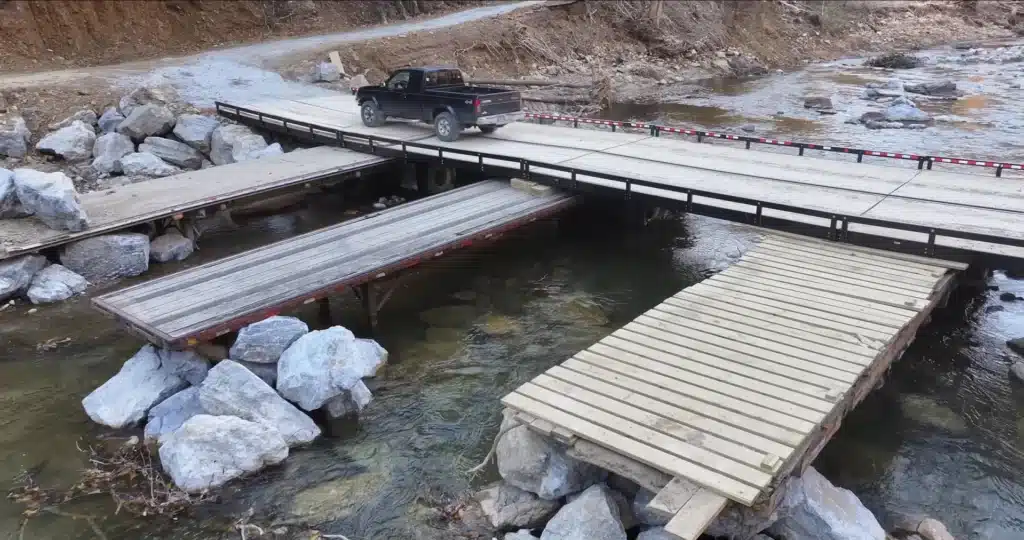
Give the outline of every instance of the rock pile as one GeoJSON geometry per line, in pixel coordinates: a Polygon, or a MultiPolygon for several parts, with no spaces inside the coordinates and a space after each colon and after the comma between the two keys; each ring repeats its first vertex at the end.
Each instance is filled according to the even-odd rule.
{"type": "MultiPolygon", "coordinates": [[[[363,408],[372,397],[361,378],[374,376],[387,357],[387,351],[371,340],[360,340],[340,326],[313,333],[297,318],[275,316],[242,329],[227,358],[211,366],[209,361],[193,351],[168,351],[147,344],[125,363],[120,372],[82,400],[84,410],[93,421],[117,429],[135,426],[145,421],[145,440],[158,445],[161,465],[178,487],[193,493],[217,487],[233,479],[284,461],[292,447],[308,444],[320,436],[321,430],[306,412],[321,408],[329,412],[332,402],[351,399],[363,408]],[[270,379],[258,373],[262,369],[276,372],[270,379]]],[[[24,260],[21,266],[30,269],[41,264],[37,260],[24,260]]],[[[10,272],[21,284],[25,275],[10,272]]]]}
{"type": "Polygon", "coordinates": [[[50,265],[46,258],[38,255],[26,255],[0,261],[0,303],[12,298],[26,298],[34,304],[50,303],[65,300],[84,291],[88,284],[87,279],[59,264],[50,265]]]}
{"type": "Polygon", "coordinates": [[[881,83],[868,83],[861,98],[886,106],[883,110],[866,112],[859,117],[848,120],[848,123],[865,125],[868,129],[925,129],[935,121],[932,116],[918,107],[914,100],[953,99],[963,94],[951,80],[936,83],[908,84],[899,79],[891,79],[881,83]]]}

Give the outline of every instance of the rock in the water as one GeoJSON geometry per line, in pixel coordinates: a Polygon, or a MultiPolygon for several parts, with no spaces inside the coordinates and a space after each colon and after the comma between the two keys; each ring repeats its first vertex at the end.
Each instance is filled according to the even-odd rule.
{"type": "Polygon", "coordinates": [[[362,378],[370,378],[376,376],[378,369],[387,362],[388,356],[388,352],[379,344],[374,339],[356,338],[355,343],[357,354],[350,361],[350,365],[359,373],[362,378]]]}
{"type": "Polygon", "coordinates": [[[146,345],[127,361],[117,374],[83,399],[82,404],[89,417],[95,422],[117,429],[133,425],[145,417],[152,407],[185,388],[188,384],[185,380],[177,376],[164,366],[158,349],[151,345],[146,345]]]}
{"type": "Polygon", "coordinates": [[[831,98],[824,96],[809,96],[804,98],[804,107],[811,109],[833,109],[833,104],[831,98]]]}
{"type": "Polygon", "coordinates": [[[272,387],[276,386],[277,374],[277,367],[276,363],[272,364],[265,364],[240,361],[235,361],[253,373],[262,380],[272,387]]]}
{"type": "Polygon", "coordinates": [[[1012,363],[1009,369],[1009,373],[1011,377],[1019,382],[1024,383],[1024,361],[1017,360],[1012,363]]]}
{"type": "Polygon", "coordinates": [[[194,351],[190,350],[177,351],[161,349],[159,353],[164,367],[177,376],[185,380],[190,384],[195,386],[201,384],[205,379],[210,369],[210,365],[208,360],[194,351]]]}
{"type": "Polygon", "coordinates": [[[149,152],[166,162],[176,166],[188,169],[198,170],[201,166],[204,157],[199,151],[184,143],[161,137],[147,137],[144,142],[139,147],[139,153],[149,152]]]}
{"type": "Polygon", "coordinates": [[[1009,292],[1002,292],[999,297],[1001,301],[1010,302],[1016,301],[1017,297],[1015,293],[1009,292]]]}
{"type": "Polygon", "coordinates": [[[135,145],[129,137],[119,133],[109,132],[97,137],[93,147],[93,153],[94,157],[92,165],[97,172],[109,174],[122,172],[119,160],[123,157],[135,152],[135,145]]]}
{"type": "Polygon", "coordinates": [[[254,159],[258,158],[260,154],[268,145],[263,137],[252,132],[249,128],[239,125],[224,125],[215,129],[211,137],[211,146],[210,159],[216,165],[222,165],[254,159]]]}
{"type": "Polygon", "coordinates": [[[20,293],[28,288],[32,282],[35,275],[43,269],[47,264],[46,258],[38,255],[24,255],[17,257],[0,261],[0,302],[6,301],[10,297],[20,293]]]}
{"type": "Polygon", "coordinates": [[[220,486],[231,480],[284,461],[288,455],[288,446],[279,433],[264,425],[232,416],[215,416],[200,414],[190,418],[175,431],[161,438],[159,450],[161,465],[178,487],[188,492],[199,492],[220,486]]]}
{"type": "Polygon", "coordinates": [[[68,161],[81,161],[91,159],[93,147],[96,140],[96,134],[92,127],[87,125],[80,121],[75,121],[69,126],[60,129],[44,136],[36,145],[36,149],[42,153],[56,155],[68,161]]]}
{"type": "Polygon", "coordinates": [[[149,237],[143,234],[133,233],[118,233],[84,239],[70,244],[63,248],[60,255],[61,263],[69,269],[83,276],[92,283],[139,275],[148,270],[149,260],[149,237]]]}
{"type": "Polygon", "coordinates": [[[665,526],[673,516],[669,514],[648,508],[648,504],[653,500],[657,494],[647,489],[641,488],[637,493],[632,504],[633,510],[638,522],[647,526],[665,526]]]}
{"type": "Polygon", "coordinates": [[[917,108],[916,104],[905,96],[900,96],[893,99],[889,104],[889,106],[901,105],[905,105],[917,108]]]}
{"type": "Polygon", "coordinates": [[[768,513],[763,510],[736,504],[727,504],[723,511],[714,518],[705,531],[708,536],[718,537],[744,539],[752,538],[760,531],[764,530],[779,518],[777,514],[768,513]]]}
{"type": "Polygon", "coordinates": [[[143,105],[134,108],[131,113],[118,126],[116,131],[128,136],[137,142],[143,142],[147,137],[164,135],[170,132],[175,125],[175,117],[168,107],[157,105],[143,105]]]}
{"type": "Polygon", "coordinates": [[[926,518],[917,526],[917,533],[925,540],[954,540],[954,538],[943,523],[933,518],[926,518]]]}
{"type": "Polygon", "coordinates": [[[596,485],[589,488],[572,501],[560,509],[545,527],[540,540],[626,540],[627,536],[620,520],[617,506],[606,486],[596,485]]]}
{"type": "Polygon", "coordinates": [[[126,117],[114,107],[108,107],[97,121],[100,132],[105,134],[108,133],[115,132],[117,128],[126,117]]]}
{"type": "Polygon", "coordinates": [[[536,540],[536,537],[531,534],[530,530],[524,529],[519,531],[507,533],[503,538],[503,540],[536,540]]]}
{"type": "Polygon", "coordinates": [[[372,400],[372,394],[368,387],[360,380],[354,384],[351,388],[332,398],[326,403],[325,408],[328,415],[331,419],[338,419],[350,416],[357,416],[372,400]]]}
{"type": "MultiPolygon", "coordinates": [[[[1009,348],[1018,354],[1024,356],[1024,337],[1021,337],[1006,341],[1006,344],[1009,348]]],[[[0,276],[2,276],[1,272],[0,276]]]]}
{"type": "Polygon", "coordinates": [[[92,130],[97,123],[97,117],[95,112],[89,109],[85,109],[76,112],[70,116],[58,122],[49,125],[47,129],[54,131],[71,126],[75,121],[80,121],[92,130]]]}
{"type": "Polygon", "coordinates": [[[666,531],[663,527],[659,526],[651,529],[646,530],[640,533],[636,540],[677,540],[678,537],[666,531]]]}
{"type": "Polygon", "coordinates": [[[756,131],[756,126],[753,124],[745,124],[741,126],[740,125],[739,129],[745,132],[752,133],[756,131]]]}
{"type": "Polygon", "coordinates": [[[188,420],[197,415],[206,414],[198,399],[199,391],[198,387],[190,387],[177,393],[150,409],[144,432],[145,441],[154,441],[167,434],[175,431],[188,420]]]}
{"type": "Polygon", "coordinates": [[[905,104],[896,104],[887,108],[885,112],[885,119],[890,122],[927,122],[932,120],[931,116],[927,113],[915,107],[905,104]]]}
{"type": "Polygon", "coordinates": [[[284,153],[283,149],[279,143],[273,143],[257,153],[254,159],[260,159],[273,156],[280,155],[284,153]]]}
{"type": "Polygon", "coordinates": [[[14,179],[14,172],[0,167],[0,219],[7,219],[24,217],[32,214],[21,204],[17,195],[17,191],[14,179]]]}
{"type": "Polygon", "coordinates": [[[181,102],[181,98],[175,89],[170,85],[157,85],[159,86],[141,87],[137,88],[129,94],[122,97],[119,102],[119,108],[121,113],[126,117],[130,116],[135,109],[144,105],[166,106],[170,107],[181,102]]]}
{"type": "Polygon", "coordinates": [[[345,328],[336,326],[325,330],[311,332],[300,337],[282,354],[278,363],[278,375],[277,388],[281,395],[308,411],[313,411],[323,406],[332,398],[351,388],[363,377],[367,367],[353,334],[345,328]]]}
{"type": "Polygon", "coordinates": [[[313,82],[338,82],[341,78],[341,73],[338,67],[332,63],[328,62],[321,62],[313,68],[313,82]]]}
{"type": "Polygon", "coordinates": [[[21,116],[13,115],[9,115],[5,117],[0,116],[0,157],[21,158],[27,154],[31,133],[27,127],[25,120],[21,116]]]}
{"type": "Polygon", "coordinates": [[[185,114],[178,117],[173,133],[176,137],[189,146],[205,154],[211,152],[211,138],[214,131],[220,124],[216,118],[208,116],[193,114],[185,114]]]}
{"type": "Polygon", "coordinates": [[[231,360],[223,360],[210,370],[200,389],[200,401],[203,407],[211,415],[232,415],[267,426],[281,434],[288,446],[292,446],[311,442],[320,435],[320,430],[308,416],[286,401],[261,379],[244,367],[231,360]]]}
{"type": "Polygon", "coordinates": [[[241,329],[235,342],[230,349],[229,356],[232,360],[263,364],[269,364],[276,363],[287,348],[298,339],[310,331],[308,327],[303,321],[293,317],[283,316],[274,316],[249,325],[241,329]]]}
{"type": "MultiPolygon", "coordinates": [[[[496,456],[499,473],[505,481],[519,488],[535,493],[543,499],[552,500],[577,492],[602,481],[606,475],[601,469],[567,456],[564,449],[554,441],[533,432],[525,426],[520,425],[507,431],[499,441],[496,450],[496,456]]],[[[505,415],[500,431],[507,429],[513,421],[511,416],[505,415]]]]}
{"type": "Polygon", "coordinates": [[[514,528],[526,528],[530,529],[541,527],[553,516],[560,506],[560,502],[541,499],[532,493],[503,482],[499,482],[476,493],[474,497],[479,503],[484,513],[496,529],[503,530],[514,528]]]}
{"type": "Polygon", "coordinates": [[[88,285],[88,280],[59,264],[53,264],[39,271],[32,280],[26,294],[33,304],[41,304],[62,301],[85,291],[88,285]]]}
{"type": "Polygon", "coordinates": [[[194,245],[190,239],[184,237],[177,229],[171,228],[164,234],[153,239],[150,243],[150,257],[152,261],[162,263],[172,261],[180,261],[185,259],[193,253],[194,245]]]}
{"type": "Polygon", "coordinates": [[[907,92],[925,95],[933,96],[954,97],[959,95],[960,93],[955,82],[947,80],[939,82],[915,84],[907,84],[904,87],[907,92]]]}
{"type": "Polygon", "coordinates": [[[767,531],[770,535],[791,540],[886,540],[886,534],[872,513],[866,509],[852,492],[834,486],[811,466],[800,477],[791,479],[784,497],[777,510],[780,517],[767,531]]]}
{"type": "Polygon", "coordinates": [[[914,56],[899,52],[896,52],[869,59],[865,63],[866,66],[894,69],[909,69],[917,67],[921,64],[921,60],[914,56]]]}
{"type": "Polygon", "coordinates": [[[78,195],[71,180],[61,172],[45,173],[31,169],[15,169],[14,180],[19,201],[25,208],[52,229],[79,232],[85,230],[89,225],[89,219],[78,200],[78,195]]]}
{"type": "Polygon", "coordinates": [[[117,166],[125,175],[134,176],[163,177],[181,173],[182,170],[162,160],[155,155],[147,152],[135,152],[124,156],[117,161],[117,166]]]}

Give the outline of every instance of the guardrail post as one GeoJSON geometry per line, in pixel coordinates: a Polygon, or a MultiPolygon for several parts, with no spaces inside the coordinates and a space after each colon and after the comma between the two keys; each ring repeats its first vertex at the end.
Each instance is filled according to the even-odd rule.
{"type": "Polygon", "coordinates": [[[660,134],[660,130],[659,130],[657,125],[651,125],[650,128],[650,133],[652,137],[659,137],[660,134]]]}
{"type": "Polygon", "coordinates": [[[862,151],[858,151],[857,154],[857,163],[861,163],[863,162],[864,152],[862,151]]]}
{"type": "Polygon", "coordinates": [[[927,170],[932,170],[933,162],[930,158],[926,160],[928,161],[927,162],[926,166],[927,170]]]}
{"type": "Polygon", "coordinates": [[[920,158],[918,160],[918,167],[917,165],[918,170],[922,170],[924,167],[926,159],[920,158]]]}
{"type": "Polygon", "coordinates": [[[578,118],[574,117],[573,118],[573,128],[578,128],[578,118]]]}
{"type": "Polygon", "coordinates": [[[578,186],[577,173],[574,169],[572,172],[571,170],[571,189],[574,191],[578,190],[578,186]]]}
{"type": "Polygon", "coordinates": [[[700,143],[702,142],[703,138],[703,133],[701,132],[697,132],[697,142],[700,143]]]}
{"type": "Polygon", "coordinates": [[[837,234],[836,230],[837,228],[837,216],[831,216],[830,226],[828,234],[828,239],[835,241],[837,238],[837,234]]]}
{"type": "Polygon", "coordinates": [[[1003,167],[1001,165],[996,167],[996,176],[997,178],[1002,176],[1003,167]]]}
{"type": "Polygon", "coordinates": [[[686,191],[687,196],[686,203],[686,209],[687,213],[691,213],[692,212],[693,200],[693,196],[692,192],[688,189],[686,191]]]}
{"type": "Polygon", "coordinates": [[[804,151],[805,149],[803,145],[799,146],[799,151],[798,155],[800,156],[804,156],[804,151]]]}
{"type": "Polygon", "coordinates": [[[745,149],[749,150],[751,147],[751,142],[750,140],[746,140],[745,143],[745,149]]]}
{"type": "Polygon", "coordinates": [[[847,241],[848,235],[848,231],[849,221],[847,217],[843,217],[842,221],[842,225],[841,232],[839,240],[844,242],[847,241]]]}
{"type": "Polygon", "coordinates": [[[934,253],[934,249],[936,238],[936,233],[934,229],[929,229],[929,235],[928,242],[925,253],[928,256],[932,256],[934,253]]]}
{"type": "Polygon", "coordinates": [[[762,221],[763,209],[762,205],[759,201],[756,206],[756,226],[762,226],[762,221]]]}

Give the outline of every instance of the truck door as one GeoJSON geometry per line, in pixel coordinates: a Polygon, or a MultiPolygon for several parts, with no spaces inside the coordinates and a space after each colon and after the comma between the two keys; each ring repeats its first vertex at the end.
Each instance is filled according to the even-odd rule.
{"type": "Polygon", "coordinates": [[[402,70],[394,73],[389,79],[386,84],[388,91],[386,94],[386,103],[381,103],[381,106],[387,116],[406,118],[417,118],[420,111],[415,99],[411,98],[412,80],[413,71],[407,70],[402,70]]]}

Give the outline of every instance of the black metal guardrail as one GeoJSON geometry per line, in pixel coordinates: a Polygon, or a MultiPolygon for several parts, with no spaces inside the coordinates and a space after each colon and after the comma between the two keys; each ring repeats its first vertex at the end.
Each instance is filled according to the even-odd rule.
{"type": "Polygon", "coordinates": [[[574,191],[604,191],[623,195],[625,200],[640,197],[692,212],[735,220],[735,216],[744,216],[743,220],[756,226],[781,228],[779,223],[808,227],[805,223],[764,215],[764,210],[768,209],[829,220],[826,238],[840,242],[851,242],[851,235],[863,236],[875,243],[892,244],[897,250],[931,256],[971,252],[938,244],[938,238],[950,238],[1024,248],[1024,240],[987,234],[898,222],[818,210],[696,189],[676,186],[521,158],[471,150],[459,149],[321,126],[216,101],[216,111],[223,116],[245,123],[253,123],[262,128],[308,138],[314,141],[405,160],[437,159],[441,165],[453,160],[453,165],[472,166],[483,172],[493,169],[507,174],[511,170],[523,178],[574,191]],[[862,233],[850,233],[850,224],[856,224],[919,233],[923,236],[922,241],[910,241],[862,233]],[[754,213],[719,208],[694,202],[694,196],[753,206],[754,213]],[[640,186],[686,195],[683,200],[636,192],[635,188],[640,186]],[[611,181],[623,184],[621,190],[578,180],[582,177],[611,181]],[[484,164],[485,159],[517,164],[517,168],[502,165],[484,164]],[[475,163],[445,157],[456,155],[475,158],[475,163]],[[544,171],[552,171],[567,174],[569,178],[548,174],[544,171]],[[410,152],[409,148],[427,150],[432,153],[410,152]]]}
{"type": "Polygon", "coordinates": [[[840,146],[825,145],[731,134],[727,133],[680,128],[649,123],[606,120],[537,113],[527,113],[527,118],[571,123],[575,127],[584,124],[609,126],[612,131],[622,128],[646,131],[652,136],[659,137],[661,133],[671,133],[695,136],[700,143],[704,138],[716,138],[744,142],[746,149],[751,149],[751,144],[763,144],[796,148],[800,156],[804,155],[805,150],[815,150],[855,155],[859,164],[865,156],[903,160],[917,161],[918,169],[931,170],[934,163],[941,163],[982,167],[995,169],[995,177],[1001,177],[1003,170],[1024,170],[1024,164],[994,161],[990,161],[896,152],[887,152],[840,146]]]}

